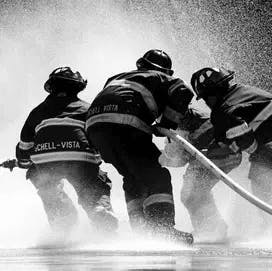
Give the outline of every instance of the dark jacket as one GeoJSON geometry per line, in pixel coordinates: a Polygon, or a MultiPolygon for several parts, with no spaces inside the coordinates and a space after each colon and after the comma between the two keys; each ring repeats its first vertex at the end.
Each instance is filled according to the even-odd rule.
{"type": "Polygon", "coordinates": [[[102,161],[99,154],[89,143],[84,130],[87,112],[89,105],[87,102],[83,101],[76,97],[57,97],[51,94],[39,105],[31,111],[21,131],[20,141],[17,145],[16,150],[17,159],[22,161],[31,159],[36,164],[57,161],[83,161],[98,164],[102,161]]]}
{"type": "Polygon", "coordinates": [[[179,130],[183,130],[188,133],[188,139],[198,150],[207,149],[209,145],[214,138],[214,130],[212,125],[210,121],[210,114],[202,111],[200,111],[193,107],[190,107],[186,113],[184,118],[180,124],[179,123],[178,128],[179,130]]]}
{"type": "MultiPolygon", "coordinates": [[[[227,146],[221,146],[215,142],[214,137],[214,128],[210,121],[210,114],[203,111],[200,111],[192,107],[188,109],[188,110],[182,122],[178,126],[178,134],[182,136],[192,144],[199,150],[201,151],[210,159],[220,168],[224,171],[228,172],[240,165],[242,158],[241,152],[235,153],[227,146]]],[[[195,163],[195,158],[190,156],[187,152],[184,152],[182,147],[174,143],[174,149],[174,153],[171,161],[168,153],[168,159],[166,159],[166,166],[185,166],[186,162],[195,163]]],[[[173,144],[173,143],[166,143],[166,152],[167,150],[167,145],[173,144]]],[[[197,167],[199,167],[200,163],[197,163],[197,167]]]]}
{"type": "Polygon", "coordinates": [[[211,117],[211,121],[215,128],[215,139],[220,142],[221,141],[231,144],[232,148],[238,150],[244,150],[252,154],[257,148],[258,145],[267,143],[272,140],[272,118],[271,120],[272,112],[272,94],[255,87],[237,84],[228,89],[212,110],[211,117]]]}
{"type": "Polygon", "coordinates": [[[158,71],[153,70],[143,71],[133,71],[119,74],[110,78],[106,83],[103,90],[97,96],[91,105],[88,115],[87,128],[98,123],[115,123],[132,126],[147,133],[153,133],[150,126],[157,118],[161,117],[161,123],[165,123],[168,127],[176,128],[186,109],[193,96],[192,92],[181,79],[170,76],[158,71]]]}

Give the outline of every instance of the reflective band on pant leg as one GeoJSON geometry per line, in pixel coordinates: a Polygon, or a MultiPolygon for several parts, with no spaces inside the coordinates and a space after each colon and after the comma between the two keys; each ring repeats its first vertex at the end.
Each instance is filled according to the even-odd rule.
{"type": "Polygon", "coordinates": [[[173,196],[169,194],[154,194],[150,196],[144,201],[144,210],[145,218],[152,229],[156,231],[161,227],[165,228],[173,227],[175,223],[175,212],[174,207],[173,196]]]}
{"type": "Polygon", "coordinates": [[[143,205],[144,209],[153,204],[160,203],[167,203],[174,204],[173,197],[171,194],[162,193],[160,194],[154,194],[148,197],[144,200],[143,205]]]}

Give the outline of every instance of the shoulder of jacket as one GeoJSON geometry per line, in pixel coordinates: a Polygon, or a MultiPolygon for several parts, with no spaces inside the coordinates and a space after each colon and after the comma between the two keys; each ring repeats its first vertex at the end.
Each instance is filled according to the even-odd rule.
{"type": "Polygon", "coordinates": [[[124,76],[127,74],[129,74],[129,72],[121,72],[123,73],[116,74],[108,78],[105,83],[103,87],[104,88],[106,88],[108,84],[112,81],[124,76]]]}
{"type": "Polygon", "coordinates": [[[43,110],[43,109],[46,105],[48,101],[48,97],[47,95],[46,99],[41,102],[30,111],[29,115],[32,115],[38,113],[43,110]]]}

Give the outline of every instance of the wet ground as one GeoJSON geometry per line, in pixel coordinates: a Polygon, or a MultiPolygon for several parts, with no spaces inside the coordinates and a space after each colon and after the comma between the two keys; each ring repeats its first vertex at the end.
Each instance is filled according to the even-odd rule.
{"type": "Polygon", "coordinates": [[[272,270],[272,249],[237,247],[207,245],[203,245],[192,248],[185,248],[173,250],[153,251],[145,251],[133,250],[127,251],[123,250],[91,249],[77,249],[43,248],[0,250],[0,270],[21,270],[50,271],[69,270],[73,271],[98,270],[184,270],[188,271],[193,270],[207,270],[211,271],[224,270],[272,270]]]}

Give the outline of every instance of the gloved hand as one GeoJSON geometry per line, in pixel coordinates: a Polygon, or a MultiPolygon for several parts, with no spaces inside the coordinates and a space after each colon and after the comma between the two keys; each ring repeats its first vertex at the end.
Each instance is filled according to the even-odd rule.
{"type": "Polygon", "coordinates": [[[155,123],[155,124],[151,126],[153,134],[157,137],[165,137],[165,135],[160,132],[158,128],[162,128],[166,129],[168,128],[164,127],[159,123],[155,123]]]}
{"type": "Polygon", "coordinates": [[[155,136],[161,137],[165,137],[165,135],[161,134],[158,130],[158,128],[171,129],[175,129],[173,130],[177,129],[177,124],[167,119],[163,116],[162,117],[159,121],[160,122],[157,122],[153,125],[152,126],[153,132],[155,136]]]}
{"type": "Polygon", "coordinates": [[[240,152],[235,152],[227,145],[220,142],[213,142],[209,147],[208,152],[207,150],[206,156],[213,162],[222,170],[226,173],[227,173],[236,168],[241,164],[242,158],[242,153],[240,152]]]}

